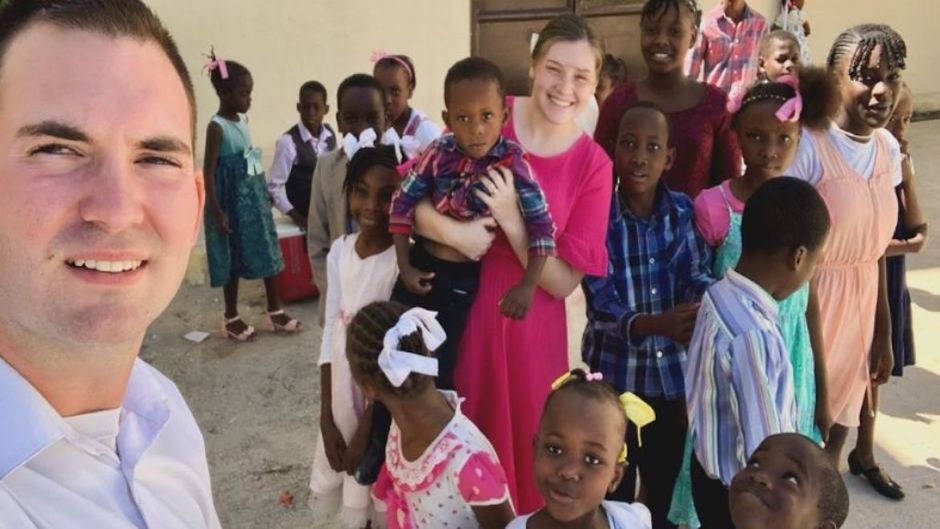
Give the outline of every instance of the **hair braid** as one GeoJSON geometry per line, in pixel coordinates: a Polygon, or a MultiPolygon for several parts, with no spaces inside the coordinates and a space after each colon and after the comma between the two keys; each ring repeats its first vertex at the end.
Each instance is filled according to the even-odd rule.
{"type": "Polygon", "coordinates": [[[848,29],[839,35],[834,42],[827,59],[827,65],[834,69],[855,46],[854,52],[848,66],[848,74],[850,78],[855,79],[861,76],[863,69],[870,63],[872,53],[880,46],[882,55],[881,60],[886,61],[890,70],[905,69],[907,52],[905,41],[897,32],[888,25],[880,24],[861,24],[848,29]]]}

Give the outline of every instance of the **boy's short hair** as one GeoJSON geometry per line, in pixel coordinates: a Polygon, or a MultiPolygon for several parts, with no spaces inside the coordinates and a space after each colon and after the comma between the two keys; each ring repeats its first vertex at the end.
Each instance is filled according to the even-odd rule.
{"type": "Polygon", "coordinates": [[[625,120],[628,114],[636,109],[647,109],[658,113],[662,115],[666,123],[667,135],[666,141],[667,145],[671,145],[672,131],[671,122],[666,112],[660,106],[655,103],[647,101],[638,101],[626,109],[621,116],[618,125],[618,136],[625,120]]]}
{"type": "Polygon", "coordinates": [[[813,445],[819,456],[824,463],[821,467],[819,488],[820,494],[818,504],[820,522],[831,521],[835,523],[836,527],[842,527],[848,515],[850,499],[840,472],[832,465],[828,456],[822,448],[806,439],[813,445]]]}
{"type": "Polygon", "coordinates": [[[775,42],[789,42],[796,45],[797,50],[801,49],[800,43],[794,34],[789,31],[780,29],[766,33],[761,39],[758,48],[758,52],[759,56],[765,56],[771,44],[775,42]]]}
{"type": "Polygon", "coordinates": [[[384,107],[384,89],[380,83],[371,75],[363,73],[358,73],[349,76],[341,82],[337,90],[337,107],[341,109],[342,101],[343,96],[346,90],[353,88],[372,88],[382,95],[381,99],[384,107]]]}
{"type": "Polygon", "coordinates": [[[758,188],[746,203],[742,221],[742,254],[772,254],[782,250],[792,250],[802,246],[811,251],[817,249],[823,243],[830,226],[829,212],[822,198],[812,185],[793,177],[779,177],[767,181],[758,188]]]}
{"type": "Polygon", "coordinates": [[[482,57],[468,57],[457,62],[449,68],[446,74],[444,82],[444,94],[445,106],[449,103],[450,90],[453,85],[459,82],[471,80],[480,81],[490,81],[495,83],[499,94],[502,99],[506,96],[504,78],[499,67],[494,63],[482,57]]]}
{"type": "Polygon", "coordinates": [[[320,94],[325,102],[327,101],[327,91],[324,85],[317,81],[311,80],[302,84],[299,90],[299,99],[302,99],[307,96],[313,94],[320,94]]]}

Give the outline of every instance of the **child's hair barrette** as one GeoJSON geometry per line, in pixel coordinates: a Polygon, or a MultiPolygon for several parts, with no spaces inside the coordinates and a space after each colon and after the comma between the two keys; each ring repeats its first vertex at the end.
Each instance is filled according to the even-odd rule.
{"type": "Polygon", "coordinates": [[[210,52],[208,56],[208,62],[204,65],[204,69],[210,72],[218,69],[222,80],[228,79],[229,75],[225,60],[218,56],[214,51],[214,47],[210,47],[210,52]]]}

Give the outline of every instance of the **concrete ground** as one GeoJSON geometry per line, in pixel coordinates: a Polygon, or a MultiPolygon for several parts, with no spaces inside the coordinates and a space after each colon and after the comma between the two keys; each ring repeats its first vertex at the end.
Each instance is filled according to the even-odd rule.
{"type": "MultiPolygon", "coordinates": [[[[314,322],[314,301],[305,301],[287,307],[307,325],[300,334],[280,337],[262,329],[254,343],[238,344],[225,340],[217,333],[222,311],[220,290],[185,285],[165,314],[150,329],[141,355],[175,380],[188,400],[205,435],[217,507],[224,526],[231,529],[336,527],[329,518],[306,508],[308,478],[319,407],[317,359],[320,333],[314,322]],[[194,330],[217,331],[201,345],[185,341],[181,335],[194,330]],[[294,497],[292,502],[286,500],[285,491],[294,497]]],[[[877,437],[877,455],[881,464],[906,490],[908,497],[900,503],[878,497],[861,479],[844,473],[851,497],[851,512],[845,527],[853,529],[934,527],[940,517],[940,361],[935,344],[940,343],[940,244],[932,239],[922,254],[908,258],[908,281],[913,295],[915,332],[918,349],[918,365],[907,369],[903,378],[893,379],[883,390],[877,437]]],[[[912,149],[919,172],[917,186],[931,226],[940,225],[940,140],[940,120],[912,124],[912,149]]],[[[242,292],[242,315],[259,327],[263,327],[263,293],[258,282],[247,282],[242,292]]],[[[573,360],[577,359],[578,338],[584,323],[583,299],[573,295],[569,308],[573,360]]]]}

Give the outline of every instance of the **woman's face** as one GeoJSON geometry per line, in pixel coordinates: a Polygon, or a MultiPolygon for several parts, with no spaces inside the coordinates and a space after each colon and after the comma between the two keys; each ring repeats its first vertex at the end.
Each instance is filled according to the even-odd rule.
{"type": "Polygon", "coordinates": [[[560,124],[573,123],[575,117],[581,113],[594,95],[598,76],[598,59],[595,51],[587,40],[559,41],[552,44],[535,62],[530,69],[530,77],[532,81],[532,99],[545,118],[551,123],[560,124]]]}
{"type": "Polygon", "coordinates": [[[677,9],[669,7],[642,19],[640,24],[641,34],[640,42],[641,52],[648,68],[651,73],[666,73],[683,68],[685,59],[689,49],[694,45],[697,33],[693,14],[689,8],[683,7],[677,9]]]}
{"type": "Polygon", "coordinates": [[[850,76],[849,66],[858,48],[854,48],[842,58],[836,68],[839,80],[843,111],[846,119],[845,125],[848,131],[858,134],[870,134],[872,130],[884,127],[890,119],[896,107],[902,86],[901,69],[890,69],[886,60],[881,60],[883,48],[878,45],[872,52],[868,62],[862,66],[856,76],[850,76]]]}

